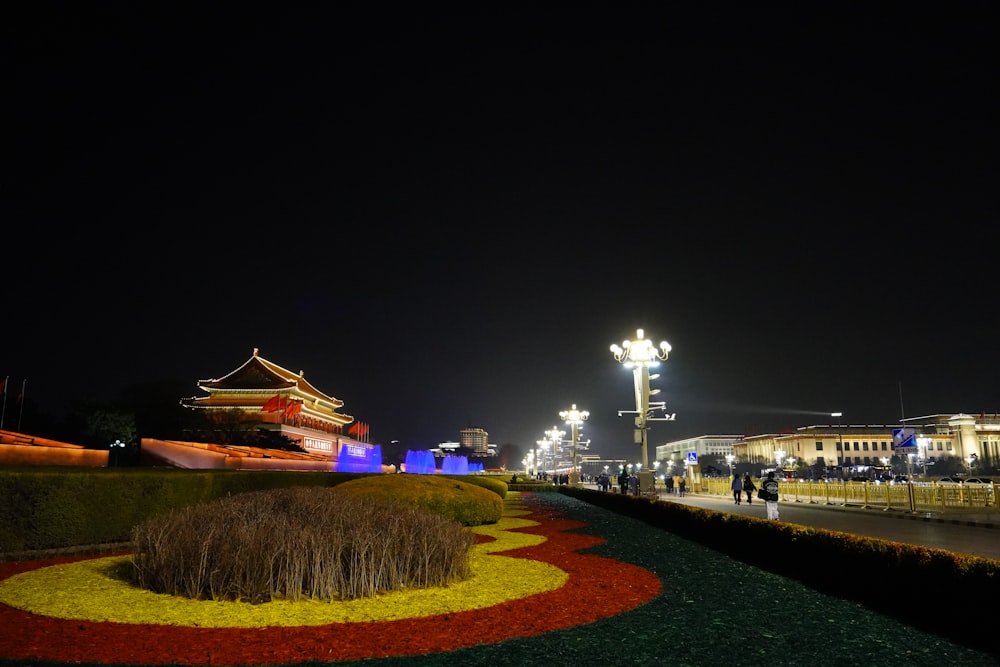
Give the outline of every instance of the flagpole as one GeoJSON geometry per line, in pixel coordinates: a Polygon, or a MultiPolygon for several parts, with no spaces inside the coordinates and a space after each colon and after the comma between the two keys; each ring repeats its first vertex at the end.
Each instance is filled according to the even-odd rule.
{"type": "Polygon", "coordinates": [[[22,389],[19,397],[20,403],[18,426],[17,431],[20,432],[21,430],[21,419],[23,415],[24,399],[25,390],[26,382],[25,378],[22,383],[22,389]]]}
{"type": "Polygon", "coordinates": [[[1,388],[2,389],[3,399],[3,405],[2,412],[0,412],[0,429],[2,429],[4,421],[6,404],[7,388],[8,383],[9,385],[9,376],[7,376],[1,388]]]}
{"type": "Polygon", "coordinates": [[[3,405],[2,412],[0,412],[0,429],[2,429],[4,421],[6,404],[7,388],[8,383],[9,385],[9,376],[7,376],[2,386],[3,401],[3,405]]]}

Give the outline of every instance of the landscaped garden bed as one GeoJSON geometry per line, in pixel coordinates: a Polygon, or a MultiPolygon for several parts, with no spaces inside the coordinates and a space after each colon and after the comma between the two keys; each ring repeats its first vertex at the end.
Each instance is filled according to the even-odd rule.
{"type": "MultiPolygon", "coordinates": [[[[239,627],[217,628],[58,619],[0,606],[0,619],[5,631],[0,642],[0,665],[11,667],[78,664],[279,665],[305,664],[370,665],[364,658],[376,657],[384,665],[502,665],[607,663],[637,665],[759,665],[842,664],[846,660],[872,665],[997,665],[997,656],[914,627],[845,599],[819,592],[799,582],[753,566],[640,521],[560,494],[526,494],[522,495],[526,513],[519,518],[538,524],[508,531],[545,539],[498,555],[552,564],[569,575],[560,587],[506,600],[491,606],[381,622],[376,618],[354,622],[267,628],[239,627]]],[[[2,563],[2,578],[50,563],[2,563]]],[[[498,538],[483,534],[480,546],[498,538]]],[[[514,507],[518,494],[512,494],[507,503],[514,507]]]]}

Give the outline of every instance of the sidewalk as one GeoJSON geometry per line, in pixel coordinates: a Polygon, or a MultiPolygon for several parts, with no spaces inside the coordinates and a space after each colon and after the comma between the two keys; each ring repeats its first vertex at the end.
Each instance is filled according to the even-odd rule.
{"type": "MultiPolygon", "coordinates": [[[[781,500],[778,505],[783,508],[796,505],[811,508],[864,513],[866,515],[900,519],[941,522],[956,525],[990,528],[1000,528],[1000,512],[977,509],[963,509],[957,508],[944,511],[916,511],[912,512],[873,506],[866,507],[858,504],[807,502],[799,500],[781,500]]],[[[731,502],[731,498],[717,494],[699,493],[689,494],[684,497],[697,497],[721,499],[726,502],[731,502]]],[[[659,494],[661,500],[685,500],[676,495],[668,496],[664,491],[659,494]]]]}
{"type": "MultiPolygon", "coordinates": [[[[779,501],[780,520],[784,522],[843,532],[1000,560],[1000,533],[1000,518],[997,513],[969,511],[941,512],[907,512],[850,505],[779,501]]],[[[715,494],[686,494],[682,497],[663,493],[658,498],[663,502],[673,502],[746,516],[765,517],[762,501],[736,505],[731,497],[725,497],[715,494]]]]}

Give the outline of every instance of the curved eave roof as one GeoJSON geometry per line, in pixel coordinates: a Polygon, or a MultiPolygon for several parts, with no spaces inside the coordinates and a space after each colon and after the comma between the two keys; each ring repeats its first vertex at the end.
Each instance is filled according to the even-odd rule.
{"type": "Polygon", "coordinates": [[[298,394],[329,403],[334,408],[342,407],[344,402],[321,392],[305,379],[303,373],[294,373],[259,356],[258,352],[255,348],[253,356],[237,369],[218,379],[198,380],[198,386],[207,391],[270,391],[295,390],[298,394]]]}
{"type": "MultiPolygon", "coordinates": [[[[220,397],[216,395],[189,397],[180,399],[180,405],[194,409],[236,409],[246,411],[259,411],[262,401],[246,401],[236,397],[220,397]]],[[[347,425],[354,421],[354,416],[335,412],[330,406],[320,406],[308,401],[303,404],[301,414],[336,423],[347,425]]]]}

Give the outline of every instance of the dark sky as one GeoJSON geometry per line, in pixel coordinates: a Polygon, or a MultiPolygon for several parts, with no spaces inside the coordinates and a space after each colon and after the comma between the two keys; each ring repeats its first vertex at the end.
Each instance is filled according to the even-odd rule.
{"type": "Polygon", "coordinates": [[[761,433],[830,421],[829,412],[843,411],[845,423],[894,423],[900,416],[1000,410],[996,306],[998,278],[995,21],[992,3],[685,3],[583,3],[574,9],[421,3],[406,10],[371,4],[238,3],[31,3],[2,22],[5,115],[1,374],[51,412],[80,397],[111,399],[133,384],[176,380],[197,396],[197,380],[223,376],[250,358],[253,348],[345,402],[344,411],[369,424],[374,441],[400,440],[416,449],[458,438],[459,428],[483,427],[494,443],[532,446],[572,403],[591,413],[583,434],[603,457],[638,455],[624,410],[634,409],[631,375],[608,350],[640,329],[674,347],[656,382],[676,422],[655,424],[650,443],[714,433],[761,433]]]}

